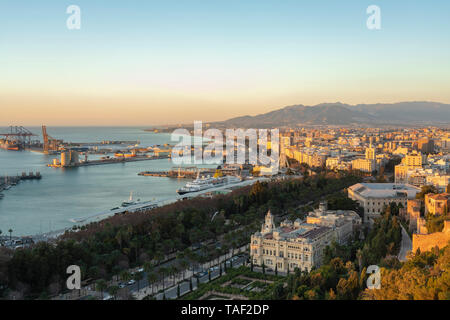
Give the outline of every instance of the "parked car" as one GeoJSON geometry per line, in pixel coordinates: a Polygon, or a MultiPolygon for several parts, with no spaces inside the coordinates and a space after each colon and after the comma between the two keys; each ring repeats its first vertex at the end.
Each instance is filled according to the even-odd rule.
{"type": "Polygon", "coordinates": [[[127,284],[128,285],[134,285],[132,284],[136,283],[136,281],[132,279],[128,281],[127,284]]]}
{"type": "Polygon", "coordinates": [[[195,275],[199,278],[200,278],[205,276],[209,273],[205,271],[202,272],[200,272],[195,275]]]}
{"type": "Polygon", "coordinates": [[[127,285],[123,283],[119,283],[118,287],[121,288],[125,288],[126,286],[127,285]]]}

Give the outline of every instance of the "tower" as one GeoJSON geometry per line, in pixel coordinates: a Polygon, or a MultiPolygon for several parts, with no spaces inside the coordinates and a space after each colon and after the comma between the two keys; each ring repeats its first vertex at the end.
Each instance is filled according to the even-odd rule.
{"type": "Polygon", "coordinates": [[[367,160],[375,160],[376,158],[375,152],[375,148],[373,148],[371,142],[370,145],[368,148],[366,148],[365,156],[367,160]]]}
{"type": "Polygon", "coordinates": [[[262,226],[261,233],[265,233],[270,232],[275,228],[275,223],[274,225],[273,217],[270,211],[270,209],[266,215],[264,224],[262,226]]]}

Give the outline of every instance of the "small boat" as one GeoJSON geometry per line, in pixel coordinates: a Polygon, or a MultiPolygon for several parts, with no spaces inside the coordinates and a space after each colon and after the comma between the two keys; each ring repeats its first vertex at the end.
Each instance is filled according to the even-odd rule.
{"type": "Polygon", "coordinates": [[[133,194],[131,191],[130,196],[130,197],[128,201],[126,201],[122,202],[121,206],[124,207],[126,207],[134,205],[139,204],[140,200],[141,199],[137,199],[135,202],[133,199],[133,194]]]}

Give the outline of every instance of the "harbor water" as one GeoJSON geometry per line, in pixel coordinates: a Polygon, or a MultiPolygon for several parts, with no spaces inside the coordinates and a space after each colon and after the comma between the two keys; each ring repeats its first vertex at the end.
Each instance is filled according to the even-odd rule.
{"type": "MultiPolygon", "coordinates": [[[[81,167],[66,169],[46,167],[55,156],[35,152],[23,151],[8,151],[0,149],[0,176],[14,176],[23,172],[38,171],[42,174],[42,180],[31,180],[23,181],[7,190],[3,191],[4,198],[0,200],[0,228],[5,236],[11,228],[14,236],[33,235],[63,229],[75,225],[71,220],[83,217],[117,207],[133,193],[133,198],[146,201],[167,199],[172,196],[176,197],[176,190],[184,185],[188,181],[162,177],[155,177],[137,176],[140,171],[160,171],[167,170],[174,166],[170,159],[164,159],[81,167]]],[[[78,127],[63,127],[55,128],[49,127],[48,132],[52,137],[69,142],[99,142],[103,140],[140,141],[140,146],[145,147],[158,144],[175,143],[170,141],[170,133],[161,133],[145,132],[142,128],[112,128],[98,127],[94,128],[78,127]]],[[[33,133],[40,134],[40,128],[29,128],[33,133]]],[[[107,145],[103,148],[111,147],[107,145]]]]}

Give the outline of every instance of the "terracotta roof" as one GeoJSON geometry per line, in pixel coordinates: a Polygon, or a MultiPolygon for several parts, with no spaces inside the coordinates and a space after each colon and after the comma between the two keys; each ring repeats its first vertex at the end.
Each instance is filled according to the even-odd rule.
{"type": "Polygon", "coordinates": [[[441,193],[443,194],[431,194],[430,193],[429,198],[431,198],[435,200],[448,200],[450,196],[450,194],[446,193],[441,193]]]}
{"type": "Polygon", "coordinates": [[[312,239],[315,238],[321,234],[328,231],[330,229],[329,227],[325,227],[321,226],[321,227],[311,230],[303,234],[299,235],[299,237],[312,239]]]}
{"type": "Polygon", "coordinates": [[[290,227],[282,227],[281,229],[283,233],[288,233],[293,231],[297,229],[290,227]]]}

